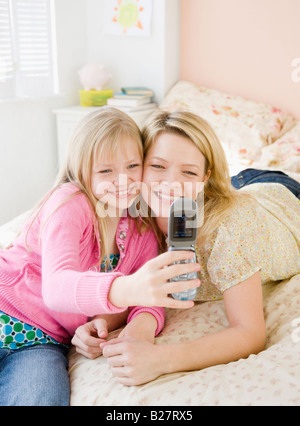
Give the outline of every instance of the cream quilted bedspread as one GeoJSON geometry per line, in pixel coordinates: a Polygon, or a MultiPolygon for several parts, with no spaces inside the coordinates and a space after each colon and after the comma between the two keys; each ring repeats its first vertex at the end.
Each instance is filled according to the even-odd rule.
{"type": "MultiPolygon", "coordinates": [[[[225,365],[220,365],[199,371],[162,376],[149,384],[137,387],[126,387],[119,384],[112,375],[105,359],[101,357],[93,361],[87,359],[71,351],[70,356],[71,403],[74,407],[78,405],[119,406],[161,406],[242,405],[270,405],[274,406],[287,405],[300,405],[300,329],[296,330],[300,325],[300,275],[279,283],[267,284],[264,288],[265,312],[267,331],[266,350],[257,355],[225,365]]],[[[227,326],[223,301],[201,303],[187,311],[168,311],[165,329],[156,340],[156,344],[172,343],[194,339],[214,332],[227,326]]]]}

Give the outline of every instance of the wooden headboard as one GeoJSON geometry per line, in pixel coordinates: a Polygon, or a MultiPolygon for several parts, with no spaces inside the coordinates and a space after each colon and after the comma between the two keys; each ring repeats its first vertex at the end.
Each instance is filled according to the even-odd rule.
{"type": "Polygon", "coordinates": [[[217,89],[230,94],[239,95],[258,102],[263,102],[291,112],[300,120],[300,58],[300,43],[300,0],[181,0],[181,14],[182,18],[181,37],[181,80],[187,80],[208,87],[217,89]]]}

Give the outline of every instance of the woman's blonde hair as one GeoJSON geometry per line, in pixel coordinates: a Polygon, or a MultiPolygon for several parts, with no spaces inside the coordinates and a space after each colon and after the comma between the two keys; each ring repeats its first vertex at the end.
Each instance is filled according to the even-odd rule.
{"type": "MultiPolygon", "coordinates": [[[[130,138],[136,142],[141,158],[143,160],[143,147],[140,129],[131,117],[117,109],[109,107],[102,107],[101,109],[89,114],[80,121],[75,130],[69,144],[65,161],[58,175],[53,188],[40,204],[37,212],[30,226],[32,225],[40,210],[57,188],[62,185],[67,183],[71,183],[78,187],[78,191],[71,196],[71,197],[84,193],[94,214],[94,227],[98,227],[101,243],[101,258],[99,263],[103,261],[104,257],[108,258],[109,254],[108,245],[107,220],[97,214],[97,210],[99,201],[93,193],[92,186],[92,173],[94,162],[97,159],[105,152],[111,153],[112,157],[121,144],[126,142],[126,138],[130,138]]],[[[136,218],[136,222],[139,231],[141,230],[140,223],[136,218]]],[[[69,196],[62,204],[70,199],[69,196]]]]}
{"type": "Polygon", "coordinates": [[[204,187],[204,222],[199,231],[199,241],[203,243],[208,236],[214,231],[233,208],[237,206],[241,199],[250,198],[247,194],[238,192],[232,185],[228,165],[224,151],[219,140],[211,126],[202,118],[188,111],[178,111],[170,112],[159,110],[150,116],[142,131],[144,144],[144,159],[159,136],[163,133],[173,133],[187,138],[195,144],[205,159],[205,176],[209,173],[209,177],[204,187]]]}

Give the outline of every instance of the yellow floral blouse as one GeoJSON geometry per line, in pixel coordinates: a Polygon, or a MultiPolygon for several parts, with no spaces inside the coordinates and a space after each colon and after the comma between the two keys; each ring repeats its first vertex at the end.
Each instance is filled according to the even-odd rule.
{"type": "Polygon", "coordinates": [[[260,270],[262,283],[290,278],[300,272],[300,201],[287,189],[283,185],[270,183],[259,183],[250,185],[241,190],[249,192],[259,202],[255,203],[246,200],[241,203],[240,207],[233,211],[208,238],[203,248],[196,247],[197,257],[201,267],[199,275],[201,286],[198,290],[196,301],[204,301],[220,299],[224,291],[246,280],[260,270]]]}

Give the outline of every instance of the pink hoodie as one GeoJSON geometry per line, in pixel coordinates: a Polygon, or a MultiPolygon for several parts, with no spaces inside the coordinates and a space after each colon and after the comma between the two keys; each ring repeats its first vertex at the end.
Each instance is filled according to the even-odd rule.
{"type": "MultiPolygon", "coordinates": [[[[158,245],[153,231],[144,231],[140,237],[133,221],[125,217],[120,220],[116,236],[116,242],[120,252],[120,260],[114,272],[100,273],[99,268],[100,248],[99,235],[94,226],[95,218],[85,194],[73,195],[79,189],[72,184],[64,184],[52,194],[40,211],[27,236],[27,247],[25,242],[28,226],[32,223],[32,218],[26,223],[21,234],[15,241],[12,248],[0,251],[0,310],[22,321],[39,328],[61,343],[69,344],[77,328],[87,322],[91,317],[102,314],[111,314],[126,311],[111,304],[107,298],[114,278],[135,273],[145,262],[158,255],[158,245]]],[[[128,322],[141,312],[148,312],[154,315],[158,324],[156,335],[163,329],[165,313],[163,308],[131,307],[128,322]]]]}

